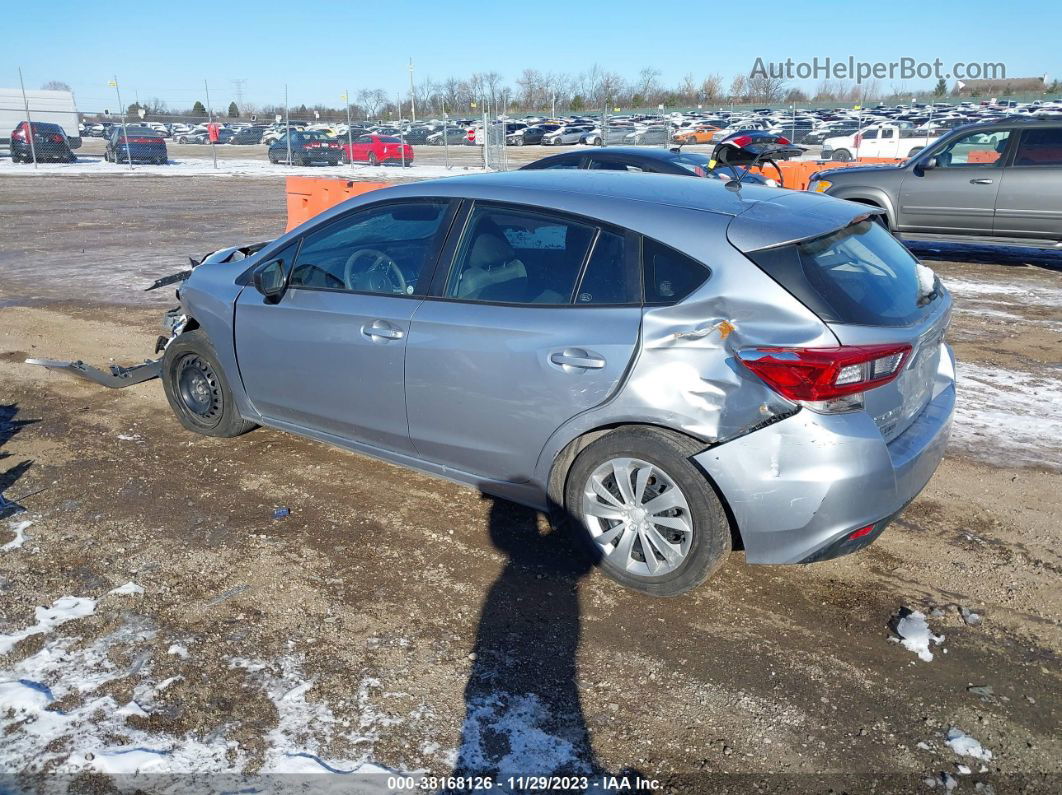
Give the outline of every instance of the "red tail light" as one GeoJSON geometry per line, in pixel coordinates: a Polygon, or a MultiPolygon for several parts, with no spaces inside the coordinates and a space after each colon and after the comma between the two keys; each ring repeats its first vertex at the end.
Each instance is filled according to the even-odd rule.
{"type": "Polygon", "coordinates": [[[794,401],[824,401],[866,391],[890,382],[899,374],[912,349],[908,344],[888,344],[884,345],[850,346],[831,348],[758,348],[742,351],[740,356],[744,364],[780,395],[794,401]]]}
{"type": "Polygon", "coordinates": [[[783,145],[788,145],[792,142],[790,140],[782,136],[778,136],[776,143],[783,145]]]}
{"type": "Polygon", "coordinates": [[[728,142],[737,147],[742,148],[748,145],[752,140],[751,136],[740,136],[728,142]]]}
{"type": "Polygon", "coordinates": [[[51,140],[56,143],[63,143],[63,139],[61,135],[57,134],[53,134],[51,137],[51,140]]]}
{"type": "Polygon", "coordinates": [[[151,144],[158,143],[158,139],[150,138],[140,137],[138,138],[134,138],[128,139],[128,143],[141,144],[151,144]]]}

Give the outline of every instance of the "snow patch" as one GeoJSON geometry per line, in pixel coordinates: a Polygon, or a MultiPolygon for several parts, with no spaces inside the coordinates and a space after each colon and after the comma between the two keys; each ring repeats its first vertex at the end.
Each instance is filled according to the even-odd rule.
{"type": "Polygon", "coordinates": [[[1045,306],[1062,306],[1062,289],[1041,285],[1026,284],[1022,285],[972,280],[946,276],[941,278],[946,288],[955,295],[973,299],[981,299],[985,296],[1003,296],[1012,299],[1004,303],[1025,304],[1035,304],[1045,306]]]}
{"type": "Polygon", "coordinates": [[[130,177],[145,176],[201,177],[206,176],[229,177],[250,176],[267,177],[308,176],[334,177],[342,179],[367,179],[374,180],[434,178],[485,171],[482,167],[455,166],[449,170],[443,165],[423,165],[416,162],[410,167],[356,165],[307,167],[273,164],[264,158],[258,160],[235,158],[219,158],[217,169],[210,158],[183,157],[169,160],[167,165],[136,164],[132,170],[125,164],[115,164],[85,156],[76,163],[39,163],[36,169],[11,163],[9,159],[0,160],[0,176],[78,176],[113,175],[130,177]]]}
{"type": "Polygon", "coordinates": [[[26,520],[23,521],[11,523],[11,529],[15,536],[13,540],[1,546],[0,547],[0,552],[4,552],[21,548],[26,540],[25,530],[33,524],[32,521],[26,520]]]}
{"type": "Polygon", "coordinates": [[[166,653],[170,655],[175,655],[183,659],[188,659],[189,653],[185,646],[178,644],[171,644],[166,653]]]}
{"type": "Polygon", "coordinates": [[[936,273],[930,268],[920,262],[916,264],[916,271],[919,289],[919,298],[926,298],[934,292],[936,284],[936,273]]]}
{"type": "Polygon", "coordinates": [[[930,649],[930,643],[938,645],[944,641],[944,636],[933,634],[930,630],[924,614],[919,611],[908,611],[904,609],[894,618],[893,625],[894,630],[899,637],[892,639],[899,642],[907,649],[917,654],[921,660],[929,662],[935,657],[930,649]]]}
{"type": "Polygon", "coordinates": [[[123,585],[110,590],[108,593],[114,595],[138,595],[144,593],[144,588],[131,581],[123,585]]]}
{"type": "Polygon", "coordinates": [[[51,607],[40,606],[35,609],[36,625],[27,628],[8,635],[0,635],[0,655],[8,653],[19,642],[33,635],[47,633],[55,627],[72,620],[92,614],[95,609],[96,601],[90,598],[66,596],[54,601],[51,607]]]}
{"type": "Polygon", "coordinates": [[[956,727],[952,727],[946,734],[946,744],[959,756],[969,756],[984,761],[990,761],[993,755],[991,751],[983,747],[980,742],[956,727]]]}
{"type": "Polygon", "coordinates": [[[957,393],[955,417],[951,439],[951,446],[975,457],[998,464],[1025,466],[1044,466],[1062,470],[1062,449],[1057,440],[1062,438],[1062,378],[1045,375],[1035,375],[1002,368],[959,362],[957,366],[957,393]]]}

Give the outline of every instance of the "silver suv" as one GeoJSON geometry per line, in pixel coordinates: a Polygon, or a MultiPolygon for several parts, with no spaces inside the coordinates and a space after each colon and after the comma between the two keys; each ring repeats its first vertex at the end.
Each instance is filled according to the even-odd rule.
{"type": "Polygon", "coordinates": [[[898,166],[866,166],[823,171],[813,175],[808,190],[871,205],[883,210],[890,229],[906,236],[988,241],[1056,246],[1062,245],[1062,122],[1010,119],[999,122],[961,126],[898,166]]]}
{"type": "Polygon", "coordinates": [[[943,339],[952,303],[943,288],[860,206],[814,194],[661,175],[522,170],[390,187],[347,201],[242,259],[220,251],[196,267],[179,291],[184,319],[164,353],[162,375],[170,404],[185,428],[212,436],[233,436],[265,424],[432,473],[540,509],[577,531],[602,569],[621,583],[650,594],[675,595],[704,582],[738,542],[751,563],[810,563],[868,545],[925,485],[944,453],[954,405],[954,361],[943,339]]]}

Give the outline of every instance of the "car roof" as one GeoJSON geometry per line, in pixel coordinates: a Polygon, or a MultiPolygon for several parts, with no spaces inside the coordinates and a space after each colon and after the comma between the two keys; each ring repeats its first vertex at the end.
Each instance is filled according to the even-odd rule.
{"type": "Polygon", "coordinates": [[[691,221],[691,211],[710,214],[729,228],[728,236],[732,244],[745,252],[824,235],[847,225],[855,217],[866,213],[867,208],[821,194],[744,184],[739,190],[728,189],[722,180],[693,179],[682,175],[626,173],[582,170],[522,170],[510,172],[460,176],[387,187],[387,197],[454,197],[476,200],[509,202],[571,212],[638,231],[678,247],[686,236],[702,233],[691,221]]]}

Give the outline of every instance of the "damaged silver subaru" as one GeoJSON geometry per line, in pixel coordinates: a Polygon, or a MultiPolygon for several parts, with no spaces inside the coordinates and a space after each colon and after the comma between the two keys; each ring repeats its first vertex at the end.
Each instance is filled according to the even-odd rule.
{"type": "Polygon", "coordinates": [[[943,456],[954,409],[954,358],[944,339],[952,302],[944,287],[862,206],[816,194],[671,176],[559,171],[523,171],[398,185],[349,200],[266,245],[215,253],[184,276],[172,336],[158,365],[169,403],[186,429],[213,436],[234,436],[265,424],[461,482],[547,512],[577,532],[603,571],[625,585],[653,595],[678,595],[704,582],[739,544],[749,563],[804,563],[832,558],[869,545],[926,484],[943,456]]]}

